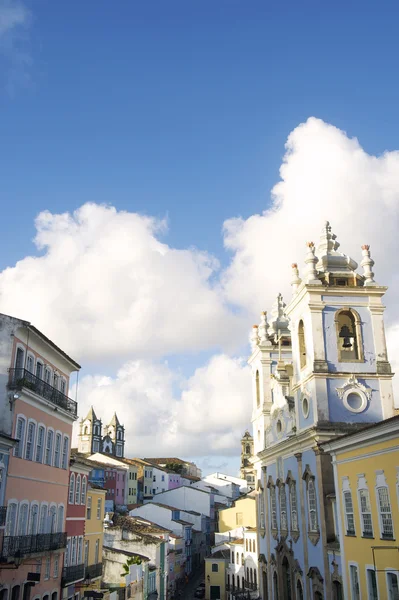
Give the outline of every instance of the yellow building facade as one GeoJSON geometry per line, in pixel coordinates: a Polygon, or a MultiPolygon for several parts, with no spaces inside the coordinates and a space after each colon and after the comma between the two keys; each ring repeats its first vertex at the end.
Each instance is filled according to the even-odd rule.
{"type": "Polygon", "coordinates": [[[343,584],[346,598],[354,600],[398,600],[399,596],[399,423],[399,415],[378,423],[368,426],[358,432],[346,435],[321,446],[324,451],[330,453],[333,461],[336,496],[336,510],[335,514],[341,554],[343,584]]]}
{"type": "Polygon", "coordinates": [[[222,533],[241,527],[256,527],[256,502],[254,497],[246,496],[246,497],[239,499],[234,502],[234,506],[219,511],[218,522],[219,532],[222,533]]]}
{"type": "Polygon", "coordinates": [[[106,490],[94,487],[90,485],[87,492],[85,529],[84,555],[86,578],[90,583],[84,588],[94,590],[99,589],[101,581],[102,571],[103,538],[104,513],[106,490]]]}
{"type": "Polygon", "coordinates": [[[211,557],[205,558],[205,600],[226,600],[226,572],[229,560],[230,550],[221,550],[214,553],[211,557]]]}

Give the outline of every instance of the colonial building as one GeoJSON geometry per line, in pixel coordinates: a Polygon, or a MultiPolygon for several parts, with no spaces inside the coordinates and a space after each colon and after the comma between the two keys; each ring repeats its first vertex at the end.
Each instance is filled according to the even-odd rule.
{"type": "Polygon", "coordinates": [[[245,431],[245,432],[241,440],[241,458],[240,477],[247,481],[248,487],[251,491],[255,487],[256,471],[253,464],[254,460],[254,440],[249,431],[245,431]]]}
{"type": "Polygon", "coordinates": [[[396,600],[399,596],[399,567],[397,538],[399,530],[399,451],[398,443],[399,416],[395,416],[390,419],[366,427],[360,431],[340,437],[321,446],[322,450],[332,453],[333,461],[336,497],[334,514],[342,559],[342,575],[345,594],[345,598],[378,600],[379,599],[396,600]]]}
{"type": "Polygon", "coordinates": [[[97,453],[105,453],[120,458],[124,457],[124,449],[125,443],[124,432],[124,428],[120,423],[115,412],[109,424],[103,427],[102,422],[95,414],[93,407],[91,407],[85,419],[80,420],[78,448],[79,453],[90,455],[97,453]]]}
{"type": "Polygon", "coordinates": [[[69,472],[70,441],[72,434],[72,425],[77,416],[77,403],[68,396],[70,375],[81,367],[41,332],[28,322],[0,314],[0,425],[2,456],[0,467],[7,476],[1,483],[1,497],[4,504],[0,512],[0,581],[2,585],[2,599],[18,599],[39,596],[46,600],[59,600],[64,553],[66,545],[65,521],[69,472]],[[10,454],[7,468],[7,448],[12,437],[15,445],[10,454]],[[31,590],[30,572],[40,577],[31,590]]]}
{"type": "Polygon", "coordinates": [[[292,269],[292,297],[286,307],[280,294],[273,308],[270,321],[262,312],[260,325],[253,328],[251,356],[249,360],[253,375],[253,432],[257,474],[259,545],[259,574],[262,598],[320,599],[342,598],[343,581],[340,550],[334,527],[333,500],[335,488],[331,456],[319,450],[319,444],[393,415],[392,371],[388,360],[384,327],[382,299],[387,289],[374,281],[369,246],[362,246],[363,275],[357,272],[358,263],[338,250],[339,244],[326,221],[317,250],[313,243],[307,243],[306,268],[301,280],[296,263],[292,269]]]}

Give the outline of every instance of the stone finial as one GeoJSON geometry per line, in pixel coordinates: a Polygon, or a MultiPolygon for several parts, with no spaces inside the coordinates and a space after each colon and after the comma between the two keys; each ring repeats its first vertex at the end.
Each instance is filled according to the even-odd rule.
{"type": "Polygon", "coordinates": [[[291,284],[294,295],[302,281],[300,277],[299,276],[299,272],[297,263],[293,263],[292,266],[292,273],[291,284]]]}
{"type": "Polygon", "coordinates": [[[332,234],[332,229],[329,221],[325,221],[321,233],[318,249],[319,254],[329,254],[333,251],[336,251],[340,245],[338,241],[336,240],[337,236],[333,233],[332,234]]]}
{"type": "Polygon", "coordinates": [[[267,319],[267,313],[268,312],[264,311],[261,314],[261,318],[259,328],[258,330],[259,334],[259,340],[261,344],[267,342],[267,330],[268,326],[267,319]]]}
{"type": "Polygon", "coordinates": [[[305,258],[305,264],[307,265],[306,272],[306,278],[305,280],[306,284],[315,285],[320,284],[320,280],[318,278],[317,273],[316,266],[318,259],[315,255],[315,247],[314,242],[307,242],[308,251],[305,258]]]}
{"type": "Polygon", "coordinates": [[[363,267],[365,280],[364,283],[365,286],[374,286],[378,284],[374,280],[374,273],[372,269],[375,263],[370,254],[370,245],[362,245],[362,253],[363,257],[360,265],[363,267]]]}
{"type": "Polygon", "coordinates": [[[258,325],[253,325],[250,338],[251,348],[253,350],[255,350],[259,342],[258,331],[258,325]]]}

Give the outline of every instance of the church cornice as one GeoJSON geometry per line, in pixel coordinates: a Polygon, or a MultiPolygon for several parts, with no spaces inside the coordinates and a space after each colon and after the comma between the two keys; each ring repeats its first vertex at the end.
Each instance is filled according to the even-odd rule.
{"type": "MultiPolygon", "coordinates": [[[[353,371],[349,370],[348,371],[324,372],[320,373],[312,372],[303,379],[292,385],[292,394],[299,390],[309,382],[313,379],[333,379],[342,378],[346,379],[352,375],[353,375],[353,371]]],[[[377,379],[375,380],[388,379],[386,380],[393,379],[394,373],[362,372],[356,372],[356,377],[366,379],[377,379]]]]}

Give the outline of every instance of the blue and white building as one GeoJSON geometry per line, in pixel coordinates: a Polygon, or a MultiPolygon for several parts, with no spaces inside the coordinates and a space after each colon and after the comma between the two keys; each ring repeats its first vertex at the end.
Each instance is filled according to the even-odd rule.
{"type": "Polygon", "coordinates": [[[308,242],[304,276],[300,279],[297,264],[292,265],[292,298],[286,306],[279,294],[269,321],[266,313],[262,313],[260,325],[253,328],[251,356],[249,360],[253,375],[253,411],[254,467],[256,471],[258,499],[258,531],[260,596],[265,600],[343,600],[339,541],[336,524],[334,479],[330,455],[320,451],[320,444],[370,423],[377,422],[393,416],[392,374],[386,347],[382,300],[387,288],[374,282],[373,263],[368,246],[362,246],[363,275],[357,272],[358,265],[354,260],[338,251],[339,245],[327,221],[317,248],[308,242]]]}

